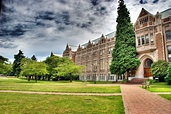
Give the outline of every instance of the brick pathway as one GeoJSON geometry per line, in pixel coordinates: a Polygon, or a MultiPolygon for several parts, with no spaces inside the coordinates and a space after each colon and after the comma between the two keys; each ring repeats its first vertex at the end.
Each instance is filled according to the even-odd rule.
{"type": "Polygon", "coordinates": [[[125,110],[125,114],[171,114],[171,101],[165,99],[157,95],[147,91],[147,90],[141,88],[136,85],[121,85],[121,88],[122,94],[125,110]]]}

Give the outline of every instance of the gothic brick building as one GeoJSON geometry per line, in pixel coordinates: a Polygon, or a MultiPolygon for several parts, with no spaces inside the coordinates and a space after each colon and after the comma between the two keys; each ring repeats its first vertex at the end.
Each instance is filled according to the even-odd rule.
{"type": "Polygon", "coordinates": [[[150,13],[143,8],[142,9],[140,13],[134,26],[135,30],[136,38],[136,47],[138,54],[138,58],[140,59],[141,63],[141,64],[137,70],[135,76],[141,78],[147,77],[151,77],[152,76],[151,69],[151,64],[159,60],[165,60],[169,62],[171,62],[171,8],[159,13],[158,11],[155,15],[154,15],[150,13]]]}
{"type": "MultiPolygon", "coordinates": [[[[138,54],[137,58],[139,58],[141,62],[140,66],[137,68],[135,74],[132,75],[134,79],[134,77],[141,78],[152,77],[151,68],[151,64],[156,61],[159,60],[165,60],[169,62],[171,62],[171,8],[166,10],[162,12],[158,12],[154,15],[150,13],[143,8],[142,9],[140,13],[134,26],[136,37],[136,47],[138,54]]],[[[76,64],[85,66],[85,70],[84,71],[80,76],[80,80],[88,80],[109,81],[114,81],[116,80],[116,76],[111,74],[109,68],[112,58],[112,50],[114,46],[115,40],[115,32],[113,32],[107,35],[102,35],[101,37],[82,45],[79,45],[76,51],[72,51],[72,49],[67,45],[63,55],[64,56],[70,57],[76,64]]],[[[122,80],[122,76],[121,78],[117,80],[122,80]]]]}

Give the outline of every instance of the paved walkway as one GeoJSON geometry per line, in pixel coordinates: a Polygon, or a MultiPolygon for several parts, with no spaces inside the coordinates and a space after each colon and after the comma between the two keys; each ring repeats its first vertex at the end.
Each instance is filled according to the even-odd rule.
{"type": "Polygon", "coordinates": [[[157,95],[139,87],[136,85],[121,85],[121,88],[122,94],[125,110],[125,114],[171,114],[171,101],[165,99],[157,95]]]}

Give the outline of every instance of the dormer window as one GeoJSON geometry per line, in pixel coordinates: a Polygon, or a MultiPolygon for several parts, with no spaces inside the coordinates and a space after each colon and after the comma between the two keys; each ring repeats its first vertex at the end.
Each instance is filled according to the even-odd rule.
{"type": "Polygon", "coordinates": [[[142,18],[139,20],[140,24],[143,24],[148,22],[148,16],[143,18],[142,18]]]}

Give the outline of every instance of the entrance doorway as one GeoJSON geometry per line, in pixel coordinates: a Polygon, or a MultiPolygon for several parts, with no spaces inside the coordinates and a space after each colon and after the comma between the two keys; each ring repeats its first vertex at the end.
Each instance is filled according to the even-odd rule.
{"type": "Polygon", "coordinates": [[[153,62],[152,60],[148,58],[148,59],[145,60],[144,65],[144,77],[151,77],[152,76],[151,67],[151,66],[153,62]]]}

